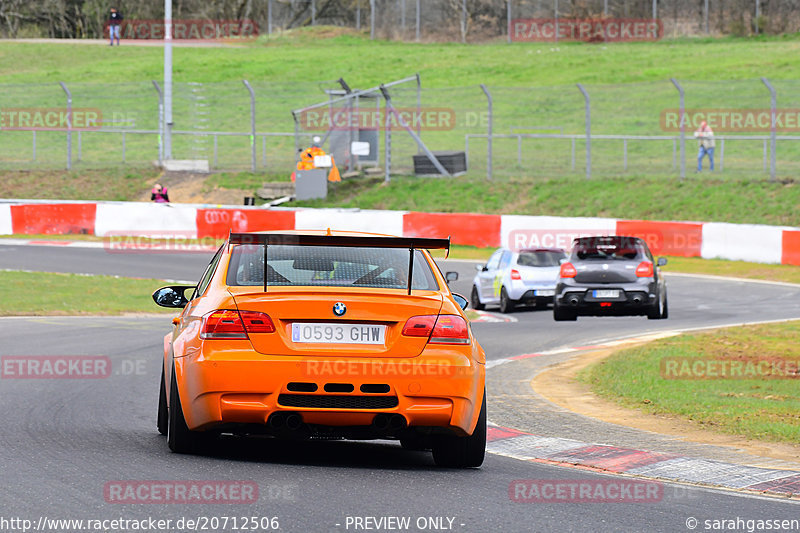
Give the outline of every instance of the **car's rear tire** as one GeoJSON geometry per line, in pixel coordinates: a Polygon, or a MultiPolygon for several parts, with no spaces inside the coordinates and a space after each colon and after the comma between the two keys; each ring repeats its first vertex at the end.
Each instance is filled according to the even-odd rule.
{"type": "Polygon", "coordinates": [[[167,395],[166,390],[164,369],[162,364],[161,378],[160,383],[159,404],[157,418],[157,426],[158,432],[162,435],[167,435],[168,427],[168,409],[166,395],[167,395]]]}
{"type": "Polygon", "coordinates": [[[499,308],[500,312],[505,314],[513,312],[516,305],[516,301],[509,298],[508,294],[505,287],[501,287],[500,300],[499,308]]]}
{"type": "Polygon", "coordinates": [[[553,316],[555,321],[577,321],[577,313],[573,310],[564,309],[563,307],[558,305],[554,303],[553,310],[553,316]]]}
{"type": "Polygon", "coordinates": [[[170,388],[170,406],[168,410],[167,439],[167,443],[169,447],[173,452],[183,454],[192,453],[199,450],[202,444],[209,440],[207,435],[200,432],[191,431],[188,427],[184,416],[177,385],[175,370],[173,367],[170,388]]]}
{"type": "Polygon", "coordinates": [[[433,438],[432,443],[433,458],[437,466],[449,468],[476,468],[482,465],[485,456],[487,429],[486,394],[484,390],[481,408],[477,423],[472,435],[464,437],[438,435],[433,438]]]}
{"type": "Polygon", "coordinates": [[[473,286],[471,294],[470,305],[475,310],[483,310],[485,307],[485,305],[481,303],[478,290],[476,286],[473,286]]]}
{"type": "Polygon", "coordinates": [[[664,319],[668,317],[667,298],[665,293],[662,300],[659,294],[659,298],[653,306],[648,310],[647,314],[647,318],[651,320],[664,319]]]}

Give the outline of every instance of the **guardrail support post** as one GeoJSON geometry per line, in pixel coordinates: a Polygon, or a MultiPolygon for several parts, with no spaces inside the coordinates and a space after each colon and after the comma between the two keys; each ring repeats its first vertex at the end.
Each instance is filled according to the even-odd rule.
{"type": "Polygon", "coordinates": [[[590,98],[588,93],[585,89],[582,84],[576,84],[583,95],[585,100],[585,122],[586,144],[586,180],[591,179],[591,111],[590,98]]]}
{"type": "Polygon", "coordinates": [[[251,153],[251,170],[255,173],[257,166],[256,143],[256,107],[255,94],[253,89],[247,80],[243,80],[243,83],[249,91],[251,108],[251,131],[250,135],[251,153]]]}
{"type": "Polygon", "coordinates": [[[777,119],[777,94],[775,89],[766,77],[761,77],[761,80],[770,92],[771,102],[770,106],[771,110],[770,146],[770,181],[775,181],[776,177],[776,141],[777,119]]]}
{"type": "Polygon", "coordinates": [[[151,80],[158,95],[158,162],[161,167],[164,156],[164,141],[163,137],[164,133],[164,105],[163,94],[159,85],[155,80],[151,80]]]}
{"type": "Polygon", "coordinates": [[[488,88],[485,84],[480,84],[481,88],[487,97],[488,101],[488,127],[487,150],[487,178],[490,182],[493,178],[493,159],[492,161],[493,153],[493,101],[492,96],[488,88]]]}
{"type": "Polygon", "coordinates": [[[680,132],[680,178],[681,180],[685,179],[686,173],[685,142],[685,129],[686,125],[685,110],[685,94],[684,90],[678,81],[674,78],[670,78],[670,80],[679,92],[680,101],[679,110],[680,132]]]}
{"type": "Polygon", "coordinates": [[[72,113],[71,115],[72,107],[72,96],[70,91],[64,82],[59,82],[60,86],[66,94],[67,100],[67,170],[71,170],[72,166],[72,113]]]}

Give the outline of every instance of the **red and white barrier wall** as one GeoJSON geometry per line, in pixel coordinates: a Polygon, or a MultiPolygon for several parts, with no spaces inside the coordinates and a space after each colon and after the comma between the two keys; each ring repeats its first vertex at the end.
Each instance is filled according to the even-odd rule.
{"type": "Polygon", "coordinates": [[[322,229],[371,232],[405,236],[436,237],[450,236],[453,243],[483,247],[568,247],[575,236],[619,234],[639,236],[646,240],[655,254],[664,255],[711,258],[800,265],[800,228],[720,223],[643,221],[606,218],[584,218],[456,213],[433,213],[339,209],[267,209],[250,207],[210,206],[124,202],[73,203],[65,202],[22,201],[0,204],[0,234],[85,234],[101,236],[137,235],[176,235],[193,238],[224,237],[229,232],[322,229]]]}

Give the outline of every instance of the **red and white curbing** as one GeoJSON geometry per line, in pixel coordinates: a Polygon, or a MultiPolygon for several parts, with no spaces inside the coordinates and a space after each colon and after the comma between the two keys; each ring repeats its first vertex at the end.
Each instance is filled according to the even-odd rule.
{"type": "Polygon", "coordinates": [[[774,469],[726,463],[719,461],[598,444],[586,443],[570,439],[534,435],[503,427],[492,425],[488,428],[487,452],[520,460],[541,462],[595,469],[612,473],[625,474],[668,481],[699,484],[732,489],[755,491],[784,495],[800,495],[800,471],[774,469]]]}
{"type": "Polygon", "coordinates": [[[628,220],[608,218],[593,218],[474,214],[468,213],[433,213],[347,209],[292,209],[129,202],[75,202],[8,200],[0,205],[0,234],[82,234],[105,236],[163,234],[171,232],[184,238],[222,238],[230,232],[282,230],[325,229],[373,232],[407,236],[428,237],[450,236],[454,244],[487,247],[507,246],[567,247],[575,236],[609,234],[636,235],[646,240],[655,254],[800,265],[800,228],[741,224],[628,220]]]}

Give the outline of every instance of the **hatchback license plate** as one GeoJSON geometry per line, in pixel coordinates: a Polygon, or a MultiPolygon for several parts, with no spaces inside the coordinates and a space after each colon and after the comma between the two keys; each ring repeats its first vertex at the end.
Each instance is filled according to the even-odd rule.
{"type": "Polygon", "coordinates": [[[593,297],[598,298],[606,299],[617,298],[619,297],[619,290],[593,290],[593,297]]]}
{"type": "Polygon", "coordinates": [[[533,295],[540,297],[545,297],[554,296],[555,292],[555,290],[535,290],[533,295]]]}
{"type": "Polygon", "coordinates": [[[296,343],[348,344],[359,344],[380,345],[385,343],[385,325],[367,324],[308,323],[292,323],[292,341],[296,343]]]}

